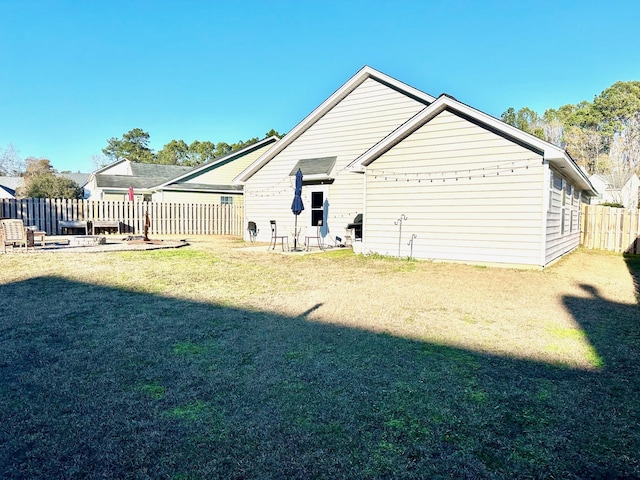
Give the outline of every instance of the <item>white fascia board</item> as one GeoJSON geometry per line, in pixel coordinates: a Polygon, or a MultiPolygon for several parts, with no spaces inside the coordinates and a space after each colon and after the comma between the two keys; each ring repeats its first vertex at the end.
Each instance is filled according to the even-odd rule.
{"type": "Polygon", "coordinates": [[[234,179],[233,183],[242,184],[260,169],[299,137],[305,131],[314,124],[349,94],[369,78],[373,78],[387,84],[408,96],[413,96],[426,103],[434,102],[434,97],[403,83],[366,65],[337,90],[319,106],[293,128],[290,132],[234,179]]]}

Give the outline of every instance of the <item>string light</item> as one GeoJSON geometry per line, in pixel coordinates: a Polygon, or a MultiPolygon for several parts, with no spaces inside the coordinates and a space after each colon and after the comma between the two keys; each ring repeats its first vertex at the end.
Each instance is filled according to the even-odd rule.
{"type": "Polygon", "coordinates": [[[540,159],[527,159],[517,162],[513,161],[509,162],[501,162],[491,166],[486,166],[465,170],[462,176],[460,170],[425,171],[413,172],[382,170],[371,169],[369,171],[375,180],[382,178],[385,180],[397,181],[404,178],[407,182],[414,180],[421,184],[421,179],[428,179],[432,184],[435,176],[444,182],[449,181],[459,181],[461,176],[470,180],[477,178],[489,178],[517,172],[516,170],[528,169],[530,165],[535,165],[540,159]]]}
{"type": "MultiPolygon", "coordinates": [[[[483,178],[503,176],[523,169],[528,170],[530,166],[540,163],[540,158],[530,158],[525,160],[500,162],[490,166],[485,166],[463,170],[453,169],[445,169],[437,171],[397,171],[378,169],[367,169],[368,175],[375,180],[394,181],[404,180],[408,183],[415,181],[421,184],[423,179],[433,183],[434,177],[440,179],[444,183],[455,180],[457,182],[462,178],[470,180],[483,178]]],[[[271,187],[253,190],[251,189],[245,190],[245,196],[254,198],[277,197],[289,195],[295,189],[293,177],[285,176],[271,187]]],[[[302,197],[308,200],[308,195],[302,197]]]]}

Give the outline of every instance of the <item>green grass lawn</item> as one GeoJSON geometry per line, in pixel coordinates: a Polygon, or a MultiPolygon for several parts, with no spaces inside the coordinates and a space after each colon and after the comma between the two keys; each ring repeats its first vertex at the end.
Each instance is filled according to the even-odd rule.
{"type": "Polygon", "coordinates": [[[640,265],[637,258],[579,251],[544,271],[501,269],[357,256],[345,251],[299,257],[240,251],[241,242],[220,238],[177,250],[94,254],[12,254],[0,256],[0,478],[169,478],[173,479],[260,478],[640,478],[640,316],[637,281],[640,265]]]}

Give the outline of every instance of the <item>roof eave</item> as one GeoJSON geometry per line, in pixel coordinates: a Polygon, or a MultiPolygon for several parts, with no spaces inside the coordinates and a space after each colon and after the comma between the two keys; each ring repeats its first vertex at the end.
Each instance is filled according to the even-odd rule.
{"type": "Polygon", "coordinates": [[[444,110],[450,110],[461,113],[495,131],[501,132],[505,135],[540,152],[544,159],[561,169],[568,169],[569,175],[588,195],[598,195],[585,174],[564,150],[552,144],[505,123],[498,119],[458,101],[447,95],[443,94],[431,104],[414,116],[385,138],[347,166],[350,171],[361,173],[365,171],[366,167],[391,148],[403,140],[444,110]]]}
{"type": "Polygon", "coordinates": [[[300,135],[321,118],[336,105],[369,78],[373,78],[403,92],[407,95],[420,100],[427,104],[433,102],[436,98],[399,81],[368,66],[364,66],[319,106],[300,122],[286,135],[252,164],[234,179],[234,183],[244,183],[267,163],[297,139],[300,135]]]}

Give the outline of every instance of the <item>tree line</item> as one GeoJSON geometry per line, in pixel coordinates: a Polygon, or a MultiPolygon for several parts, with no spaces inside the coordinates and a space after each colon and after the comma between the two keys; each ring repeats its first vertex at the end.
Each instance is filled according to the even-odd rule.
{"type": "MultiPolygon", "coordinates": [[[[259,141],[258,137],[230,144],[225,142],[195,141],[188,145],[182,140],[172,140],[156,153],[149,148],[150,134],[139,128],[134,128],[119,138],[110,138],[103,150],[104,158],[93,158],[97,168],[122,158],[136,162],[191,166],[196,166],[245,147],[259,141]]],[[[48,159],[31,157],[22,160],[16,148],[10,143],[4,150],[0,151],[0,176],[23,176],[23,183],[16,191],[16,196],[20,198],[83,198],[83,189],[76,182],[59,174],[53,167],[48,159]]],[[[276,136],[283,136],[273,129],[266,133],[265,137],[276,136]]]]}
{"type": "Polygon", "coordinates": [[[545,111],[542,116],[528,107],[517,110],[509,107],[501,116],[502,121],[565,149],[574,160],[590,174],[608,174],[622,177],[632,172],[640,173],[640,81],[615,82],[595,97],[593,101],[583,101],[577,104],[566,104],[556,109],[552,108],[545,111]]]}
{"type": "MultiPolygon", "coordinates": [[[[123,134],[121,138],[110,137],[107,145],[102,151],[108,161],[111,162],[124,158],[134,162],[189,166],[197,166],[255,143],[261,140],[256,137],[230,144],[223,142],[200,141],[196,140],[189,144],[182,140],[172,140],[156,153],[149,147],[150,137],[149,133],[139,128],[135,128],[123,134]]],[[[265,138],[272,136],[283,137],[273,129],[265,134],[265,138]]]]}
{"type": "MultiPolygon", "coordinates": [[[[527,106],[516,110],[511,107],[501,114],[502,121],[565,149],[577,163],[585,169],[588,174],[603,173],[623,177],[634,171],[640,174],[640,81],[619,81],[605,89],[591,101],[583,101],[577,104],[568,104],[547,110],[541,115],[527,106]]],[[[258,137],[234,143],[203,141],[196,140],[188,144],[183,140],[172,140],[156,153],[149,146],[150,134],[139,128],[134,128],[118,138],[108,138],[106,147],[102,149],[103,157],[94,161],[97,168],[122,158],[137,162],[190,166],[197,166],[257,142],[258,137]]],[[[17,193],[22,196],[60,198],[74,198],[82,193],[76,183],[59,176],[47,159],[37,158],[20,159],[16,148],[11,144],[0,152],[0,175],[25,176],[24,186],[17,193]]],[[[264,137],[284,136],[272,129],[264,137]]]]}

